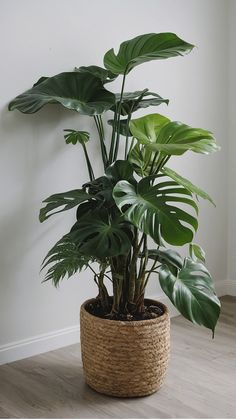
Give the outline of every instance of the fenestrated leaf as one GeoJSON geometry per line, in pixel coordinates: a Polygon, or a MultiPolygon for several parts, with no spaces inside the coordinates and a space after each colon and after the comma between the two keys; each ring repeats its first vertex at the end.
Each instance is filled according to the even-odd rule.
{"type": "Polygon", "coordinates": [[[194,243],[191,243],[189,246],[189,252],[191,259],[195,261],[195,262],[199,262],[199,261],[204,263],[205,261],[205,251],[198,245],[194,243]]]}
{"type": "Polygon", "coordinates": [[[90,134],[88,132],[84,131],[78,131],[70,129],[64,129],[64,132],[67,132],[66,136],[65,134],[64,137],[65,139],[67,144],[71,143],[74,145],[78,143],[83,144],[84,144],[89,141],[90,134]]]}
{"type": "Polygon", "coordinates": [[[202,325],[214,331],[220,312],[220,303],[214,291],[214,285],[210,274],[203,264],[194,262],[190,259],[186,259],[183,267],[179,272],[177,276],[173,275],[167,265],[163,265],[160,269],[159,273],[160,283],[162,289],[182,315],[192,322],[196,324],[202,325]]]}
{"type": "Polygon", "coordinates": [[[98,78],[102,81],[103,84],[110,82],[117,78],[117,75],[116,75],[105,69],[101,67],[93,65],[89,66],[82,66],[78,68],[76,66],[75,71],[82,73],[89,73],[98,78]]]}
{"type": "MultiPolygon", "coordinates": [[[[121,115],[125,116],[136,111],[140,109],[149,107],[150,106],[158,106],[163,103],[167,104],[168,106],[169,101],[168,99],[164,99],[156,93],[150,92],[146,89],[143,91],[127,92],[123,93],[123,97],[121,107],[121,115]],[[140,100],[138,99],[141,98],[140,100]]],[[[118,94],[115,94],[117,104],[120,100],[121,96],[119,92],[118,94]]],[[[110,109],[115,112],[115,106],[114,106],[110,109]]]]}
{"type": "MultiPolygon", "coordinates": [[[[127,119],[122,119],[120,120],[119,131],[120,135],[122,135],[126,137],[128,134],[128,137],[132,137],[132,133],[130,132],[129,127],[127,123],[127,119]]],[[[108,120],[107,123],[113,127],[114,123],[114,120],[108,120]]],[[[118,128],[116,125],[116,133],[118,129],[118,128]]]]}
{"type": "Polygon", "coordinates": [[[73,190],[66,192],[55,194],[52,195],[42,202],[46,203],[45,207],[41,208],[39,216],[40,223],[44,221],[54,214],[69,210],[83,202],[93,198],[92,196],[91,196],[83,190],[77,189],[78,190],[73,190]]]}
{"type": "Polygon", "coordinates": [[[191,242],[193,237],[193,231],[197,229],[198,224],[196,218],[177,206],[176,205],[192,208],[197,212],[197,205],[193,200],[189,191],[180,185],[173,181],[165,182],[160,182],[155,185],[150,184],[154,177],[148,177],[143,179],[135,186],[126,181],[122,181],[118,182],[113,191],[113,196],[118,207],[123,213],[126,219],[132,223],[143,232],[149,235],[159,244],[159,227],[160,225],[161,234],[164,240],[171,244],[180,246],[187,243],[191,242]]]}
{"type": "Polygon", "coordinates": [[[154,151],[158,151],[166,155],[181,155],[187,151],[190,150],[197,153],[208,154],[219,150],[219,148],[216,144],[213,134],[209,131],[198,128],[192,128],[189,126],[180,122],[174,122],[170,122],[162,126],[158,134],[155,139],[147,144],[148,148],[154,151]]]}
{"type": "Polygon", "coordinates": [[[79,251],[78,247],[71,237],[73,236],[69,233],[59,240],[48,253],[43,261],[42,270],[50,265],[45,277],[45,281],[51,280],[55,286],[59,285],[60,280],[64,279],[67,275],[68,278],[75,274],[78,270],[80,272],[82,269],[87,267],[89,261],[93,258],[82,255],[79,251]]]}
{"type": "Polygon", "coordinates": [[[16,97],[9,105],[9,110],[13,110],[16,109],[24,113],[34,113],[41,109],[45,105],[58,103],[69,109],[77,111],[81,114],[90,116],[100,114],[110,109],[115,102],[115,95],[105,89],[100,79],[89,73],[73,72],[65,72],[46,79],[25,92],[16,97]]]}
{"type": "Polygon", "coordinates": [[[166,125],[170,120],[164,116],[156,113],[157,114],[150,114],[136,119],[132,119],[130,122],[129,127],[132,134],[141,144],[147,144],[156,142],[160,131],[162,126],[166,125]]]}
{"type": "Polygon", "coordinates": [[[195,185],[185,178],[181,176],[173,170],[165,166],[160,171],[174,180],[179,184],[180,184],[190,191],[191,193],[195,194],[200,197],[209,201],[215,206],[215,204],[211,197],[204,191],[195,185]]]}
{"type": "Polygon", "coordinates": [[[79,219],[72,229],[73,236],[73,240],[79,245],[79,249],[82,254],[95,257],[99,259],[104,259],[108,257],[116,256],[127,253],[131,247],[132,235],[132,230],[128,223],[123,220],[121,216],[111,217],[111,216],[106,209],[95,210],[90,212],[79,219]]]}
{"type": "Polygon", "coordinates": [[[186,42],[173,33],[151,33],[138,36],[121,44],[117,55],[115,55],[114,49],[109,50],[104,57],[104,66],[114,74],[127,74],[136,66],[145,62],[153,60],[165,59],[189,53],[194,46],[186,42]]]}

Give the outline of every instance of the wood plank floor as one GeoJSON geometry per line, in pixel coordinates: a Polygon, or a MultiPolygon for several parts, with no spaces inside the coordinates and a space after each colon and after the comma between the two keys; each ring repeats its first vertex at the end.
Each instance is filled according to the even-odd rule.
{"type": "Polygon", "coordinates": [[[124,399],[112,398],[100,395],[92,390],[84,383],[81,363],[79,346],[75,345],[9,364],[0,367],[0,418],[133,418],[236,418],[236,297],[222,297],[223,310],[216,331],[216,337],[212,341],[210,332],[202,328],[193,325],[181,317],[172,319],[172,349],[168,375],[165,384],[159,392],[151,396],[137,399],[124,399]]]}

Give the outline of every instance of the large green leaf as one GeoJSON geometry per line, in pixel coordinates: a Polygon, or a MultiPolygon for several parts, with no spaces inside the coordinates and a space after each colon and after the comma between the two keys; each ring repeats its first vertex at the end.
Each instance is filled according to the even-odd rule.
{"type": "Polygon", "coordinates": [[[69,210],[83,202],[93,198],[93,197],[88,194],[83,190],[77,189],[78,190],[73,190],[66,192],[56,194],[52,195],[43,201],[46,205],[42,208],[41,207],[39,218],[40,222],[44,221],[54,214],[69,210]],[[55,211],[53,210],[58,209],[55,211]]]}
{"type": "MultiPolygon", "coordinates": [[[[121,119],[119,123],[119,131],[120,135],[131,137],[132,137],[132,133],[130,132],[128,122],[127,124],[127,119],[121,119]]],[[[114,120],[108,120],[107,123],[113,127],[114,125],[114,120]]],[[[116,125],[115,130],[117,133],[118,129],[117,124],[116,125]]]]}
{"type": "Polygon", "coordinates": [[[114,74],[128,74],[134,67],[147,61],[165,59],[185,54],[190,52],[194,46],[186,42],[173,33],[151,33],[138,36],[121,44],[117,55],[115,54],[114,49],[109,50],[104,57],[104,66],[114,74]]]}
{"type": "Polygon", "coordinates": [[[80,271],[88,266],[88,262],[93,258],[82,255],[79,251],[77,244],[73,240],[72,234],[68,233],[59,240],[48,253],[44,259],[42,269],[49,267],[45,277],[45,281],[52,280],[55,286],[58,286],[59,282],[67,276],[68,278],[73,275],[78,271],[80,271]]]}
{"type": "Polygon", "coordinates": [[[101,67],[93,65],[89,66],[82,66],[78,68],[76,66],[75,71],[82,73],[88,73],[93,75],[101,80],[103,84],[113,81],[116,77],[117,79],[117,75],[113,74],[109,71],[101,67]]]}
{"type": "Polygon", "coordinates": [[[136,182],[133,176],[133,168],[129,161],[125,160],[118,160],[113,163],[107,168],[105,173],[106,177],[110,180],[113,185],[114,186],[118,181],[122,180],[126,180],[130,182],[131,183],[136,183],[136,182]]]}
{"type": "Polygon", "coordinates": [[[213,134],[209,131],[198,128],[193,128],[180,122],[170,122],[161,128],[156,140],[151,143],[147,144],[147,147],[154,151],[158,151],[166,155],[181,155],[187,151],[190,150],[197,153],[209,154],[220,149],[216,144],[213,134]]]}
{"type": "Polygon", "coordinates": [[[44,105],[52,103],[58,103],[69,109],[74,110],[84,115],[94,115],[101,114],[111,108],[115,101],[115,95],[104,88],[100,79],[88,73],[74,72],[65,72],[52,77],[47,78],[22,94],[16,97],[9,105],[9,110],[13,110],[16,109],[24,113],[34,113],[41,109],[44,105]]]}
{"type": "Polygon", "coordinates": [[[186,259],[183,267],[179,272],[177,276],[173,275],[169,268],[164,264],[160,269],[159,276],[162,289],[182,315],[195,324],[203,325],[213,331],[213,334],[220,312],[220,303],[214,291],[214,285],[210,274],[203,264],[194,262],[190,259],[186,259]]]}
{"type": "Polygon", "coordinates": [[[193,200],[189,191],[185,188],[173,181],[161,182],[152,186],[153,177],[143,179],[135,186],[126,181],[122,181],[118,182],[113,191],[113,196],[118,207],[124,214],[126,219],[132,223],[143,232],[150,235],[159,245],[159,227],[160,225],[161,234],[164,240],[171,244],[180,246],[187,243],[191,242],[193,238],[193,231],[197,229],[198,224],[196,218],[192,215],[188,214],[185,210],[176,206],[184,204],[184,208],[193,208],[197,213],[197,205],[193,200]]]}
{"type": "Polygon", "coordinates": [[[162,127],[167,124],[170,120],[164,116],[156,113],[157,114],[150,114],[140,118],[131,120],[129,126],[131,132],[134,137],[142,144],[156,143],[159,134],[162,127]]]}
{"type": "Polygon", "coordinates": [[[163,264],[167,264],[170,269],[171,266],[176,268],[181,269],[183,265],[183,261],[179,253],[171,249],[167,249],[163,247],[159,247],[156,249],[149,249],[148,252],[148,258],[151,259],[156,260],[163,264]]]}
{"type": "MultiPolygon", "coordinates": [[[[136,143],[135,145],[129,153],[128,157],[128,161],[132,164],[134,170],[140,177],[149,176],[153,167],[153,161],[155,153],[154,153],[146,148],[142,144],[136,143]]],[[[154,163],[154,169],[155,167],[155,161],[154,163]]]]}
{"type": "Polygon", "coordinates": [[[181,176],[173,170],[167,167],[163,167],[161,171],[166,175],[173,179],[174,180],[179,184],[183,186],[187,189],[192,193],[195,194],[200,197],[209,201],[215,206],[215,204],[211,197],[204,191],[195,185],[185,178],[181,176]]]}
{"type": "Polygon", "coordinates": [[[102,259],[127,253],[131,247],[132,235],[131,227],[124,221],[120,215],[113,217],[110,215],[106,209],[96,210],[90,212],[79,219],[72,229],[73,236],[73,240],[79,245],[79,249],[82,254],[95,257],[99,259],[102,259]]]}
{"type": "MultiPolygon", "coordinates": [[[[163,103],[168,105],[169,101],[168,99],[164,99],[156,93],[150,92],[146,89],[142,91],[128,92],[124,92],[122,96],[121,111],[121,115],[125,116],[138,110],[144,108],[151,106],[158,106],[163,103]]],[[[115,94],[116,99],[116,103],[120,103],[121,94],[115,94]]],[[[116,107],[114,105],[111,110],[115,111],[116,107]]]]}

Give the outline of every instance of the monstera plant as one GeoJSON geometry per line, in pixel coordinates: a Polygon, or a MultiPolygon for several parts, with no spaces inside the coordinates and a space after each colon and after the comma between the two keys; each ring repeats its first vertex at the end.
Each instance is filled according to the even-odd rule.
{"type": "Polygon", "coordinates": [[[144,319],[146,309],[144,295],[151,274],[159,275],[161,288],[182,315],[192,322],[214,330],[220,311],[220,303],[215,293],[213,281],[205,265],[205,258],[203,249],[193,242],[198,225],[197,221],[199,198],[203,198],[214,204],[209,195],[169,167],[171,157],[191,152],[209,154],[218,150],[213,134],[205,129],[191,127],[185,123],[172,120],[156,112],[139,117],[135,116],[136,112],[151,107],[168,104],[168,100],[146,88],[132,92],[125,92],[125,81],[135,67],[148,61],[166,59],[185,55],[192,50],[193,46],[172,33],[142,35],[122,43],[117,54],[111,49],[104,55],[104,68],[96,66],[81,67],[54,76],[42,77],[28,90],[16,97],[9,105],[10,110],[18,110],[26,114],[36,113],[45,105],[60,105],[78,114],[78,130],[70,129],[65,130],[65,142],[81,148],[88,168],[88,182],[74,190],[56,193],[44,200],[44,205],[40,212],[40,222],[60,212],[76,208],[76,218],[72,227],[49,251],[43,263],[43,268],[47,268],[46,278],[57,286],[62,279],[71,276],[84,269],[89,269],[98,288],[97,301],[100,315],[107,319],[120,320],[144,319]],[[90,135],[81,124],[79,115],[86,115],[95,125],[100,143],[102,168],[100,173],[95,173],[87,148],[90,135]],[[109,84],[115,80],[121,75],[121,91],[116,94],[109,91],[109,84]],[[189,254],[184,258],[170,246],[181,246],[189,244],[189,254]],[[107,281],[111,281],[113,289],[112,296],[108,294],[107,281]]]}

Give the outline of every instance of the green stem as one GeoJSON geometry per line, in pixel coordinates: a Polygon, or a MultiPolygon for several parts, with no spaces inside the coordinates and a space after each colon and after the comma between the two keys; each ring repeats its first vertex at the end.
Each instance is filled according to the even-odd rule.
{"type": "Polygon", "coordinates": [[[110,163],[111,165],[114,152],[115,140],[116,131],[117,115],[117,105],[116,105],[114,114],[114,118],[113,122],[112,133],[111,141],[109,153],[109,165],[110,163]]]}
{"type": "Polygon", "coordinates": [[[101,149],[102,158],[103,162],[104,170],[107,168],[108,162],[107,154],[106,149],[104,142],[103,133],[100,124],[99,118],[96,116],[94,116],[94,120],[96,125],[99,136],[101,149]]]}
{"type": "Polygon", "coordinates": [[[86,145],[83,142],[82,145],[86,161],[89,175],[90,179],[90,181],[93,181],[95,179],[94,174],[92,167],[87,151],[86,145]]]}
{"type": "Polygon", "coordinates": [[[117,115],[118,113],[117,125],[116,129],[117,133],[116,136],[116,140],[115,149],[112,161],[115,161],[117,158],[119,148],[120,132],[120,122],[121,110],[123,95],[124,91],[125,81],[126,76],[124,73],[123,77],[121,91],[120,100],[118,106],[118,110],[117,115]]]}

